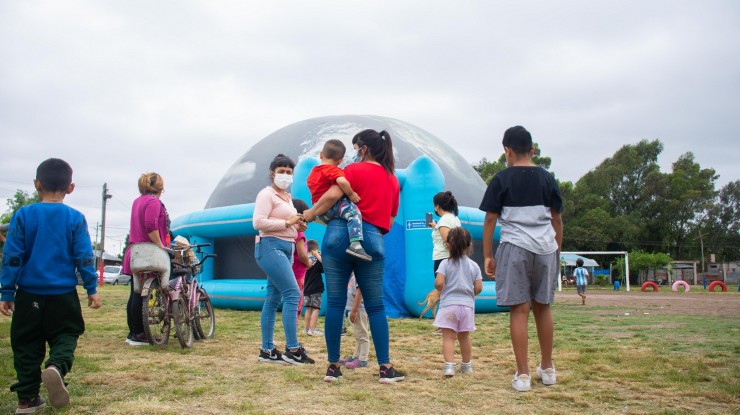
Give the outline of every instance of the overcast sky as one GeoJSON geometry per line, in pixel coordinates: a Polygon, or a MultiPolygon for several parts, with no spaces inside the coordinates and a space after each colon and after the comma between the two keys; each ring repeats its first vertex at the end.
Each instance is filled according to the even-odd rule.
{"type": "Polygon", "coordinates": [[[559,179],[574,182],[624,145],[659,138],[666,147],[658,160],[665,173],[682,153],[691,151],[703,168],[713,167],[720,176],[716,188],[740,178],[740,42],[740,3],[736,1],[462,1],[294,1],[0,1],[0,200],[8,199],[19,189],[31,191],[36,165],[48,157],[62,157],[74,167],[77,189],[65,201],[87,215],[92,237],[101,218],[101,188],[106,181],[113,196],[108,205],[106,251],[117,254],[127,233],[131,202],[138,196],[136,181],[144,171],[156,171],[165,177],[164,201],[173,217],[201,209],[224,172],[257,141],[290,123],[325,115],[368,114],[392,117],[414,124],[449,142],[471,163],[500,156],[503,130],[518,123],[530,129],[559,179]]]}

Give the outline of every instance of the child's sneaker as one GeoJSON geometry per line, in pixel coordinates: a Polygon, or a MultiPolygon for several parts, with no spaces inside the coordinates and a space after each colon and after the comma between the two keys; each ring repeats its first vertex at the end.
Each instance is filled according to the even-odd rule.
{"type": "Polygon", "coordinates": [[[308,364],[313,364],[316,362],[308,356],[303,346],[299,345],[296,351],[292,351],[286,347],[285,351],[282,356],[282,359],[286,362],[297,365],[308,364]]]}
{"type": "Polygon", "coordinates": [[[354,240],[350,245],[345,252],[350,255],[360,259],[368,262],[372,261],[372,257],[366,253],[360,242],[354,240]]]}
{"type": "Polygon", "coordinates": [[[20,399],[18,405],[16,409],[15,414],[28,414],[35,413],[39,411],[43,411],[45,407],[45,402],[41,396],[37,396],[32,399],[20,399]]]}
{"type": "Polygon", "coordinates": [[[341,379],[342,375],[341,371],[339,366],[334,364],[330,364],[326,372],[324,379],[325,382],[335,382],[341,379]]]}
{"type": "Polygon", "coordinates": [[[49,402],[53,408],[60,408],[68,405],[70,401],[70,397],[59,370],[53,366],[48,366],[41,374],[42,382],[47,389],[49,402]]]}
{"type": "Polygon", "coordinates": [[[556,371],[554,367],[546,369],[541,369],[541,365],[538,365],[537,370],[537,374],[540,378],[543,384],[548,386],[556,384],[556,371]]]}
{"type": "Polygon", "coordinates": [[[358,359],[355,356],[351,355],[343,359],[341,359],[337,362],[341,365],[351,362],[358,359]]]}
{"type": "Polygon", "coordinates": [[[275,348],[271,350],[264,350],[260,349],[259,358],[258,356],[258,361],[269,363],[284,363],[281,353],[275,348]]]}
{"type": "Polygon", "coordinates": [[[312,335],[315,336],[322,336],[324,333],[321,331],[317,329],[313,329],[315,330],[312,330],[312,335]]]}
{"type": "Polygon", "coordinates": [[[530,376],[526,374],[518,375],[520,374],[516,373],[512,381],[512,387],[516,390],[520,392],[524,392],[529,391],[531,387],[531,383],[530,376]]]}
{"type": "Polygon", "coordinates": [[[471,374],[473,373],[472,362],[462,362],[461,365],[461,373],[466,374],[471,374]]]}
{"type": "Polygon", "coordinates": [[[404,380],[405,376],[400,372],[394,369],[396,368],[392,367],[380,367],[380,374],[379,383],[386,384],[392,383],[404,380]]]}
{"type": "Polygon", "coordinates": [[[450,378],[454,376],[455,374],[455,363],[444,362],[444,366],[443,373],[445,377],[450,378]]]}
{"type": "Polygon", "coordinates": [[[348,368],[349,369],[354,369],[364,367],[368,366],[367,365],[367,361],[362,361],[358,359],[353,357],[351,361],[345,361],[344,366],[348,368]]]}

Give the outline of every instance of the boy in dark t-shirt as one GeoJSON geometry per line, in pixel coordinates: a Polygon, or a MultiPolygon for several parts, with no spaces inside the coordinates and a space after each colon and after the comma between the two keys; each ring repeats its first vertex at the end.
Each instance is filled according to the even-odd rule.
{"type": "Polygon", "coordinates": [[[483,247],[486,274],[496,278],[497,305],[510,306],[510,330],[517,367],[511,386],[518,391],[529,391],[530,379],[527,359],[528,337],[527,327],[530,306],[535,317],[541,351],[541,361],[537,368],[537,374],[545,385],[556,384],[555,368],[552,362],[553,322],[550,307],[559,275],[559,255],[562,239],[562,198],[554,177],[544,169],[533,164],[531,159],[534,154],[531,135],[524,127],[518,126],[507,129],[504,135],[503,142],[508,167],[494,176],[489,185],[480,206],[486,213],[484,224],[483,247]],[[497,221],[501,223],[500,240],[495,259],[492,254],[493,236],[497,221]]]}
{"type": "Polygon", "coordinates": [[[305,333],[310,336],[321,335],[324,333],[316,329],[321,302],[321,298],[324,291],[324,286],[322,277],[323,269],[321,259],[321,255],[318,249],[318,242],[314,240],[308,240],[307,247],[309,257],[313,265],[307,270],[304,285],[304,304],[306,308],[305,317],[305,333]]]}

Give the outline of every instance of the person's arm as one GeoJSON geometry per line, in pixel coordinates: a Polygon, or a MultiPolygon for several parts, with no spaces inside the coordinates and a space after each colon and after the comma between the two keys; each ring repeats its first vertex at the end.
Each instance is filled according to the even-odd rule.
{"type": "Polygon", "coordinates": [[[351,322],[354,324],[357,322],[357,315],[359,308],[360,305],[362,301],[362,296],[361,292],[359,288],[357,288],[357,292],[354,301],[349,317],[351,322]]]}
{"type": "Polygon", "coordinates": [[[479,279],[475,281],[474,286],[474,294],[476,295],[480,294],[481,291],[482,293],[482,279],[479,279]]]}
{"type": "Polygon", "coordinates": [[[338,185],[332,185],[311,208],[304,211],[303,214],[303,219],[307,222],[312,222],[316,216],[319,216],[327,212],[344,194],[338,185]]]}
{"type": "Polygon", "coordinates": [[[438,228],[441,237],[443,241],[443,242],[447,243],[447,238],[450,231],[450,228],[446,226],[442,226],[438,228]]]}
{"type": "Polygon", "coordinates": [[[562,252],[562,247],[563,225],[562,216],[561,212],[551,208],[551,212],[552,218],[551,222],[556,234],[556,240],[558,248],[558,252],[562,252]]]}
{"type": "Polygon", "coordinates": [[[354,203],[359,203],[360,199],[359,195],[353,190],[349,182],[346,178],[342,176],[343,177],[337,177],[336,183],[347,197],[354,203]]]}
{"type": "Polygon", "coordinates": [[[312,265],[306,249],[306,243],[305,238],[300,238],[296,243],[296,252],[299,259],[306,267],[311,267],[312,265]]]}
{"type": "Polygon", "coordinates": [[[497,220],[499,215],[497,213],[487,212],[486,213],[484,221],[483,242],[483,250],[485,271],[488,276],[495,277],[496,265],[495,260],[493,257],[493,238],[497,220]]]}
{"type": "Polygon", "coordinates": [[[83,216],[75,225],[72,236],[72,257],[76,268],[79,272],[88,296],[97,294],[98,276],[96,272],[91,240],[89,234],[86,220],[83,216]]]}
{"type": "Polygon", "coordinates": [[[441,292],[443,289],[445,285],[445,275],[439,272],[436,275],[435,280],[434,287],[437,291],[441,292]]]}

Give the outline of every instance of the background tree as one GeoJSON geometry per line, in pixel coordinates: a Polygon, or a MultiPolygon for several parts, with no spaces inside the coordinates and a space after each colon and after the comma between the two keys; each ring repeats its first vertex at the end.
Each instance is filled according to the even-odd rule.
{"type": "MultiPolygon", "coordinates": [[[[707,210],[705,219],[702,223],[702,227],[706,233],[705,241],[707,253],[716,253],[716,261],[727,261],[740,259],[740,179],[727,184],[719,191],[716,199],[707,210]]],[[[698,232],[694,232],[691,236],[692,239],[699,237],[698,232]]]]}
{"type": "MultiPolygon", "coordinates": [[[[0,224],[8,224],[16,211],[22,207],[39,201],[38,194],[35,190],[32,195],[22,190],[18,189],[12,198],[6,199],[6,203],[9,209],[4,214],[0,215],[0,224]]],[[[2,256],[2,248],[4,248],[4,240],[0,238],[0,259],[2,256]]]]}
{"type": "MultiPolygon", "coordinates": [[[[473,164],[473,168],[477,171],[486,184],[489,184],[494,175],[507,167],[505,156],[503,152],[496,161],[490,162],[484,156],[477,164],[473,164]]],[[[533,145],[535,149],[534,155],[531,161],[536,165],[542,167],[549,171],[551,163],[551,158],[547,157],[541,156],[541,151],[536,141],[533,145]]]]}

